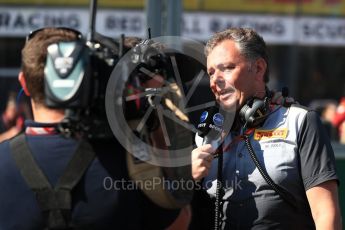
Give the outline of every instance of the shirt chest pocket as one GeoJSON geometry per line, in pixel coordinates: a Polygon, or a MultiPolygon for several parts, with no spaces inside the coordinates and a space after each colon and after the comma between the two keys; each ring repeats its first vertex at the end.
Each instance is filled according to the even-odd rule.
{"type": "MultiPolygon", "coordinates": [[[[252,142],[252,146],[256,156],[261,166],[276,183],[278,183],[286,179],[288,174],[289,170],[294,170],[296,167],[296,149],[294,144],[289,142],[284,139],[275,139],[260,141],[256,141],[252,142]]],[[[254,170],[248,171],[248,179],[256,184],[261,182],[264,180],[262,176],[251,158],[247,148],[247,152],[249,159],[250,157],[252,167],[254,167],[254,170]]]]}

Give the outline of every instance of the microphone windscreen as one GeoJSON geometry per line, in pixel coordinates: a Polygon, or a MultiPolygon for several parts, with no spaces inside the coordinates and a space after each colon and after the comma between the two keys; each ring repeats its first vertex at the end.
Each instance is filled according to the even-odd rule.
{"type": "Polygon", "coordinates": [[[201,115],[200,118],[200,122],[198,125],[198,135],[203,138],[204,138],[203,143],[204,144],[209,144],[216,140],[218,140],[221,135],[222,131],[223,131],[224,117],[219,111],[219,108],[215,107],[210,107],[209,109],[204,111],[201,115]]]}

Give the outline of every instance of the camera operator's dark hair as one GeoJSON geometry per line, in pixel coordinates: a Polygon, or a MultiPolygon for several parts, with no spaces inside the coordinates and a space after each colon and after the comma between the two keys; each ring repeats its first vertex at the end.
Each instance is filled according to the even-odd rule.
{"type": "Polygon", "coordinates": [[[269,60],[267,52],[266,44],[262,37],[258,34],[252,29],[248,28],[232,28],[216,33],[207,43],[205,49],[205,55],[208,56],[211,51],[218,45],[222,42],[226,40],[230,40],[234,41],[237,45],[241,54],[249,61],[253,61],[259,58],[263,58],[267,64],[266,71],[264,77],[264,81],[267,83],[269,80],[269,60]]]}
{"type": "Polygon", "coordinates": [[[47,47],[52,44],[63,41],[70,41],[77,40],[78,36],[76,33],[65,28],[45,28],[33,33],[32,32],[32,36],[28,38],[22,51],[22,70],[24,74],[27,87],[32,99],[37,103],[43,104],[45,96],[44,95],[44,70],[46,62],[47,52],[47,47]]]}

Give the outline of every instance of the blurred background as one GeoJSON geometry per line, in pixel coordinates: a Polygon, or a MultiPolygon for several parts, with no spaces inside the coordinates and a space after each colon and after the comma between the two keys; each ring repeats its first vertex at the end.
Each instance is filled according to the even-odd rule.
{"type": "MultiPolygon", "coordinates": [[[[345,59],[345,0],[172,0],[99,0],[96,24],[96,30],[100,33],[116,39],[121,35],[143,37],[147,36],[147,27],[151,28],[153,37],[165,35],[174,35],[186,37],[204,42],[215,32],[233,26],[251,27],[256,29],[264,38],[268,44],[271,58],[271,73],[269,87],[273,89],[280,89],[284,86],[288,86],[291,95],[302,104],[307,105],[316,100],[333,100],[337,104],[345,92],[345,69],[342,64],[345,59]]],[[[89,0],[0,0],[0,99],[6,98],[7,92],[12,90],[17,91],[16,79],[20,63],[20,51],[24,43],[26,35],[32,30],[46,26],[65,26],[77,29],[84,33],[88,32],[89,18],[89,0]]],[[[317,102],[312,105],[324,107],[324,101],[317,102]]],[[[1,102],[0,111],[6,106],[1,102]]]]}
{"type": "MultiPolygon", "coordinates": [[[[121,35],[143,37],[147,36],[147,27],[151,27],[153,37],[164,35],[179,35],[204,42],[215,32],[233,26],[251,27],[256,29],[264,38],[268,44],[271,57],[271,78],[269,87],[279,89],[284,86],[289,86],[290,94],[302,104],[307,105],[317,99],[334,99],[337,103],[345,93],[345,69],[342,64],[345,59],[345,0],[172,0],[98,0],[99,9],[97,13],[96,28],[98,32],[116,39],[121,35]]],[[[20,51],[25,40],[25,36],[32,30],[46,26],[66,26],[76,28],[84,33],[88,31],[89,20],[88,0],[0,0],[0,98],[3,98],[7,91],[12,89],[17,90],[14,84],[20,64],[20,51]]],[[[3,104],[0,109],[4,108],[3,104]]]]}
{"type": "MultiPolygon", "coordinates": [[[[345,182],[345,144],[345,98],[345,69],[344,65],[345,57],[345,0],[99,0],[96,24],[96,31],[102,34],[117,39],[122,35],[147,38],[147,28],[150,27],[152,37],[168,35],[181,36],[204,42],[215,32],[232,26],[251,27],[257,30],[263,36],[269,47],[271,72],[269,88],[279,90],[286,85],[289,89],[290,96],[294,97],[299,103],[318,111],[332,140],[342,181],[345,182]]],[[[61,26],[72,27],[86,34],[89,26],[89,0],[0,0],[0,113],[4,119],[10,98],[20,90],[17,78],[20,66],[21,49],[24,44],[26,35],[31,31],[41,27],[50,26],[61,26]]],[[[202,83],[202,89],[206,92],[198,92],[203,95],[209,95],[207,84],[207,78],[202,83]]],[[[341,201],[343,212],[345,208],[345,199],[342,195],[341,201]]],[[[190,80],[192,76],[181,74],[181,78],[190,80]]],[[[344,185],[341,184],[341,194],[344,194],[344,185]]],[[[195,73],[186,71],[190,75],[195,73]]]]}

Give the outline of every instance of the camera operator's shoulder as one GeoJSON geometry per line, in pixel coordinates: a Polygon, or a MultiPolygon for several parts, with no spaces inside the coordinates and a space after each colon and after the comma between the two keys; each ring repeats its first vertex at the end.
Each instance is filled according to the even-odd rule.
{"type": "Polygon", "coordinates": [[[102,139],[95,140],[91,140],[90,143],[95,153],[98,160],[106,170],[112,174],[113,173],[117,175],[119,173],[122,175],[126,173],[126,152],[125,150],[119,142],[114,138],[115,139],[108,139],[100,140],[102,139]]]}
{"type": "Polygon", "coordinates": [[[124,156],[125,150],[121,144],[114,138],[105,138],[107,139],[103,139],[89,140],[89,142],[92,146],[97,155],[100,154],[123,154],[124,156]]]}
{"type": "MultiPolygon", "coordinates": [[[[10,139],[4,140],[4,141],[0,143],[0,177],[4,176],[8,178],[13,179],[7,175],[11,175],[16,168],[16,167],[15,163],[11,154],[10,145],[10,140],[14,139],[12,138],[10,139]]],[[[5,180],[7,179],[5,178],[4,178],[5,180]]]]}
{"type": "MultiPolygon", "coordinates": [[[[7,156],[10,152],[10,144],[9,146],[10,140],[13,138],[5,140],[1,142],[0,143],[0,158],[1,160],[2,159],[7,156]]],[[[2,161],[0,160],[0,165],[2,161]]]]}

